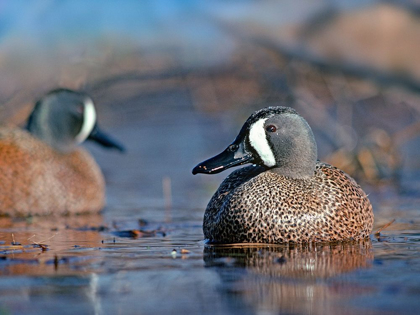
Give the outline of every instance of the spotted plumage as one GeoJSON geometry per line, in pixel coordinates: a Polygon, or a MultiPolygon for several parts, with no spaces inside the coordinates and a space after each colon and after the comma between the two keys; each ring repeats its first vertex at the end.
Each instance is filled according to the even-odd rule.
{"type": "MultiPolygon", "coordinates": [[[[88,152],[77,145],[80,140],[73,143],[70,139],[76,139],[85,124],[86,112],[82,110],[86,100],[91,100],[85,94],[68,90],[60,89],[47,94],[36,106],[29,121],[28,130],[24,130],[13,126],[6,126],[0,127],[0,214],[14,216],[61,214],[92,212],[98,212],[103,208],[105,199],[105,187],[103,175],[93,158],[88,152]],[[47,118],[41,126],[37,120],[37,116],[47,118]],[[74,128],[70,126],[62,129],[58,125],[75,124],[74,128]],[[47,136],[33,131],[38,128],[44,128],[42,132],[47,136]],[[56,109],[45,107],[44,102],[48,103],[56,109]],[[55,114],[48,118],[51,111],[55,114]],[[69,131],[74,129],[74,134],[69,131]],[[48,136],[48,141],[43,140],[48,136]]],[[[82,141],[91,136],[98,139],[105,145],[112,146],[112,142],[100,133],[94,121],[87,123],[92,126],[85,127],[86,134],[82,141]]]]}
{"type": "Polygon", "coordinates": [[[205,212],[203,226],[204,235],[210,242],[227,243],[247,242],[251,243],[316,242],[336,241],[367,238],[371,232],[373,223],[373,214],[371,205],[366,195],[359,185],[346,173],[328,164],[316,161],[316,145],[310,128],[304,119],[291,109],[282,107],[271,107],[259,111],[250,117],[231,146],[221,154],[198,165],[193,172],[211,173],[246,162],[257,163],[233,172],[224,180],[210,201],[205,212]],[[254,145],[248,139],[249,132],[260,119],[264,120],[265,139],[261,139],[265,145],[254,145]],[[264,160],[265,155],[260,153],[266,146],[266,140],[276,160],[276,166],[267,166],[264,160]]]}

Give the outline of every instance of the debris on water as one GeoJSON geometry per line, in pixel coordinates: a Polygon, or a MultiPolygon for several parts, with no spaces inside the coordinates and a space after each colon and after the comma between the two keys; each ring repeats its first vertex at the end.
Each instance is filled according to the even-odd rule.
{"type": "Polygon", "coordinates": [[[150,236],[154,236],[156,234],[153,232],[154,231],[145,233],[140,230],[138,230],[132,229],[134,230],[130,230],[116,231],[112,233],[116,235],[119,237],[125,237],[134,238],[150,236]]]}
{"type": "Polygon", "coordinates": [[[99,226],[86,226],[77,228],[74,230],[81,231],[94,231],[101,232],[108,231],[109,229],[109,227],[101,225],[99,226]]]}
{"type": "Polygon", "coordinates": [[[21,243],[15,241],[14,235],[12,232],[11,236],[12,234],[12,243],[10,244],[15,245],[21,245],[21,243]]]}
{"type": "Polygon", "coordinates": [[[377,230],[374,234],[375,237],[379,237],[380,236],[380,232],[386,228],[388,227],[395,222],[395,219],[392,220],[377,230]]]}
{"type": "Polygon", "coordinates": [[[41,248],[42,252],[48,251],[49,249],[48,250],[48,245],[39,243],[32,243],[34,244],[30,244],[35,248],[41,248]]]}
{"type": "Polygon", "coordinates": [[[45,244],[47,240],[48,241],[54,238],[55,238],[58,233],[56,233],[54,234],[48,238],[40,241],[33,241],[32,239],[36,236],[35,234],[32,236],[28,238],[28,240],[32,240],[32,242],[31,246],[34,248],[41,248],[42,252],[44,252],[48,250],[48,245],[45,244]]]}
{"type": "Polygon", "coordinates": [[[153,237],[159,234],[163,236],[167,236],[165,232],[159,229],[155,230],[154,230],[132,229],[134,230],[127,230],[117,231],[113,232],[113,234],[119,237],[139,238],[148,237],[153,237]]]}
{"type": "Polygon", "coordinates": [[[4,255],[11,254],[15,254],[25,252],[32,251],[31,248],[40,248],[43,252],[48,250],[48,245],[37,243],[33,243],[29,245],[13,244],[13,243],[10,245],[0,245],[0,253],[4,255]]]}

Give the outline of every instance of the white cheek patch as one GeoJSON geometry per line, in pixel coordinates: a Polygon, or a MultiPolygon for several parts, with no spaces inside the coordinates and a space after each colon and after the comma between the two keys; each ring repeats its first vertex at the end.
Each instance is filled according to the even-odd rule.
{"type": "Polygon", "coordinates": [[[264,123],[268,118],[259,120],[251,126],[249,136],[249,140],[251,145],[258,154],[261,159],[267,167],[271,167],[276,165],[275,157],[271,149],[267,140],[264,128],[264,123]]]}
{"type": "Polygon", "coordinates": [[[84,119],[81,130],[80,130],[79,134],[75,137],[75,141],[78,143],[82,143],[90,134],[93,129],[96,122],[96,112],[94,107],[93,102],[90,98],[87,98],[84,103],[84,113],[83,115],[84,119]]]}

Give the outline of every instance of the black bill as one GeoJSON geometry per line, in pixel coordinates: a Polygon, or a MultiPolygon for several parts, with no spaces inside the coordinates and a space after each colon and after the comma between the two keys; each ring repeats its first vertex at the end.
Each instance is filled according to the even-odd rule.
{"type": "Polygon", "coordinates": [[[121,152],[125,152],[125,148],[119,143],[115,140],[113,139],[105,133],[100,130],[96,124],[88,138],[88,140],[90,140],[94,141],[107,148],[113,148],[118,150],[121,152]]]}
{"type": "Polygon", "coordinates": [[[194,175],[198,173],[209,174],[214,174],[219,173],[229,168],[247,163],[253,163],[253,158],[251,154],[245,151],[242,143],[238,144],[235,144],[236,141],[221,153],[197,165],[192,171],[194,175]]]}

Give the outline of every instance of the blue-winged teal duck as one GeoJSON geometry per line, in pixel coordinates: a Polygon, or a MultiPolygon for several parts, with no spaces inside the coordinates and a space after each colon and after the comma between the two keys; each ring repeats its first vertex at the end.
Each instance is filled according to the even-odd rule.
{"type": "Polygon", "coordinates": [[[199,173],[212,174],[220,172],[234,166],[250,163],[255,165],[242,168],[231,173],[222,183],[211,199],[205,212],[203,226],[205,238],[212,242],[221,243],[241,243],[324,242],[367,238],[371,232],[373,223],[372,207],[364,191],[349,175],[331,165],[317,161],[317,146],[310,126],[295,110],[287,107],[268,107],[256,112],[248,118],[234,142],[222,153],[199,164],[193,170],[193,174],[199,173]]]}
{"type": "Polygon", "coordinates": [[[107,147],[112,147],[122,151],[122,146],[112,140],[100,131],[96,122],[96,112],[92,99],[86,94],[65,89],[57,89],[49,93],[37,102],[28,120],[26,130],[11,126],[0,127],[0,214],[15,216],[80,213],[87,212],[97,212],[103,208],[105,199],[104,190],[104,178],[98,166],[90,154],[78,146],[87,139],[95,141],[107,147]]]}

